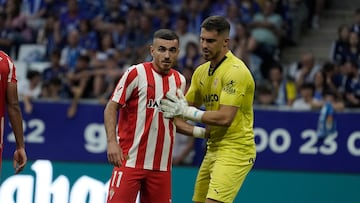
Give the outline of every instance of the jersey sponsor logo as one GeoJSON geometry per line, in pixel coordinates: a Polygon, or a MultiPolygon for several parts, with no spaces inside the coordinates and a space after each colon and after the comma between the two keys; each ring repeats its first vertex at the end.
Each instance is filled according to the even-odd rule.
{"type": "Polygon", "coordinates": [[[160,100],[155,100],[152,99],[148,100],[147,104],[147,108],[159,108],[160,104],[159,106],[160,102],[160,100]]]}
{"type": "Polygon", "coordinates": [[[203,102],[206,103],[215,102],[219,101],[219,96],[216,94],[207,94],[209,95],[205,95],[203,98],[203,102]]]}
{"type": "Polygon", "coordinates": [[[224,91],[229,94],[235,94],[236,92],[235,87],[234,89],[235,81],[232,80],[230,81],[224,85],[223,90],[224,91]]]}

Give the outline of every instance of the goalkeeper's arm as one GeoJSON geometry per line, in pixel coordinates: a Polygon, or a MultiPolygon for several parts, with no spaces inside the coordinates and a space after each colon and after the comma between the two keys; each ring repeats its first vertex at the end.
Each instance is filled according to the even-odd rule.
{"type": "MultiPolygon", "coordinates": [[[[238,110],[238,107],[227,105],[220,105],[220,106],[219,110],[215,111],[204,111],[192,106],[192,103],[189,103],[185,108],[182,115],[185,119],[191,120],[197,122],[199,122],[210,125],[223,126],[230,126],[238,110]]],[[[185,97],[182,98],[185,99],[185,97]]]]}
{"type": "Polygon", "coordinates": [[[202,122],[202,119],[203,115],[205,112],[195,107],[191,106],[187,106],[184,110],[183,114],[182,115],[184,118],[190,120],[198,122],[202,122]]]}
{"type": "Polygon", "coordinates": [[[220,105],[219,109],[215,111],[203,111],[195,107],[188,105],[183,94],[181,90],[177,90],[177,95],[167,94],[165,99],[161,100],[161,108],[164,113],[164,117],[169,118],[173,118],[178,116],[192,121],[201,122],[205,124],[223,126],[230,126],[239,108],[235,106],[225,105],[220,105]]]}
{"type": "Polygon", "coordinates": [[[238,110],[238,107],[226,105],[220,105],[220,106],[219,110],[213,111],[203,111],[202,117],[201,118],[201,122],[208,125],[225,126],[229,127],[231,125],[238,110]]]}

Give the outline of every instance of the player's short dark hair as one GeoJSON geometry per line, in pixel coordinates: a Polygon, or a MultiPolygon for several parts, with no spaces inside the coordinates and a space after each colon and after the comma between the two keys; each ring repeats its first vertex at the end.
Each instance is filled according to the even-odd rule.
{"type": "Polygon", "coordinates": [[[154,34],[154,39],[160,39],[171,40],[175,40],[179,41],[179,38],[177,34],[173,31],[169,29],[161,29],[157,30],[154,34]]]}
{"type": "Polygon", "coordinates": [[[222,16],[211,16],[207,18],[206,18],[201,25],[201,28],[203,28],[209,31],[216,31],[220,34],[224,34],[224,33],[228,34],[230,31],[230,25],[226,18],[222,16]]]}

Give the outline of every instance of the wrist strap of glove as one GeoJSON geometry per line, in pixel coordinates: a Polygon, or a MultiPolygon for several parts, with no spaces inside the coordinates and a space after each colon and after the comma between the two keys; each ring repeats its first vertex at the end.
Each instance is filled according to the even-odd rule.
{"type": "Polygon", "coordinates": [[[202,117],[204,113],[205,112],[194,107],[187,107],[184,112],[183,115],[184,118],[187,119],[198,122],[201,122],[202,117]]]}

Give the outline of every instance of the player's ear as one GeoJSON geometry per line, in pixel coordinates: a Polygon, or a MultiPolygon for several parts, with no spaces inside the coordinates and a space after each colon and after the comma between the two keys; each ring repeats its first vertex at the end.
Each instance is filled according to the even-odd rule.
{"type": "Polygon", "coordinates": [[[224,41],[224,47],[228,47],[230,39],[229,38],[225,38],[224,41]]]}
{"type": "Polygon", "coordinates": [[[153,55],[154,50],[154,46],[152,45],[149,46],[151,56],[154,57],[154,53],[153,55]]]}

